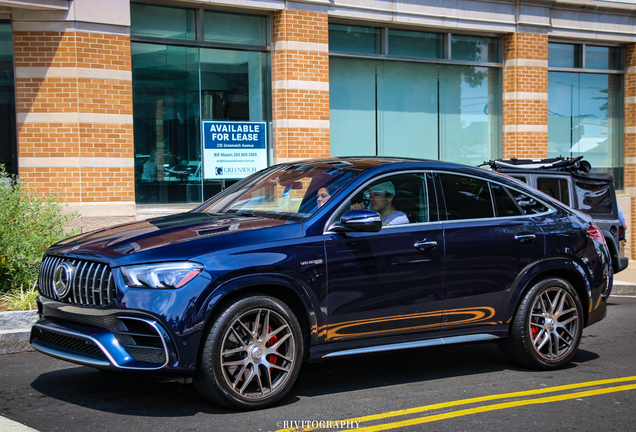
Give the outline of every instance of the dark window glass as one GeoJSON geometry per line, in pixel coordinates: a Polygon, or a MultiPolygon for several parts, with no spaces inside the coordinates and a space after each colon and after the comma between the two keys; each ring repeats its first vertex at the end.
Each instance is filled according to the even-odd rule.
{"type": "Polygon", "coordinates": [[[522,182],[527,184],[527,179],[523,176],[512,176],[516,179],[522,182]]]}
{"type": "Polygon", "coordinates": [[[267,45],[267,37],[268,33],[267,24],[267,18],[264,16],[253,16],[210,11],[205,11],[204,16],[204,39],[208,41],[224,43],[231,43],[247,45],[267,45]]]}
{"type": "Polygon", "coordinates": [[[137,36],[191,40],[195,40],[195,15],[194,10],[141,4],[131,4],[131,36],[137,36]]]}
{"type": "Polygon", "coordinates": [[[18,174],[17,157],[16,122],[15,113],[15,103],[13,67],[13,53],[11,21],[0,21],[0,165],[4,165],[6,171],[11,174],[18,174]]]}
{"type": "Polygon", "coordinates": [[[589,180],[577,180],[575,183],[575,188],[579,203],[579,208],[582,210],[591,214],[612,214],[613,210],[613,205],[611,193],[611,186],[609,183],[605,182],[589,180]]]}
{"type": "Polygon", "coordinates": [[[500,185],[492,184],[492,192],[496,210],[498,217],[515,216],[520,216],[524,214],[510,194],[508,193],[506,188],[500,185]]]}
{"type": "Polygon", "coordinates": [[[567,205],[570,205],[568,182],[564,179],[546,178],[537,178],[537,189],[558,200],[562,202],[567,205]]]}
{"type": "Polygon", "coordinates": [[[452,35],[451,40],[451,59],[456,60],[487,62],[496,62],[499,60],[498,39],[496,38],[456,35],[452,35]]]}
{"type": "Polygon", "coordinates": [[[334,51],[371,54],[380,54],[380,29],[372,27],[355,26],[338,24],[329,24],[329,50],[334,51]]]}
{"type": "Polygon", "coordinates": [[[493,208],[489,185],[486,181],[470,177],[466,177],[455,175],[440,175],[442,185],[444,198],[446,206],[447,220],[453,220],[466,219],[487,218],[494,217],[493,208]]]}
{"type": "Polygon", "coordinates": [[[580,62],[579,45],[569,44],[549,43],[549,55],[548,66],[553,67],[576,68],[581,67],[580,62]]]}
{"type": "Polygon", "coordinates": [[[443,58],[443,35],[436,33],[428,33],[416,31],[410,31],[389,29],[389,54],[396,56],[430,58],[443,58]]]}
{"type": "Polygon", "coordinates": [[[620,53],[620,49],[616,47],[586,46],[585,49],[585,69],[611,69],[616,70],[621,69],[620,53]]]}
{"type": "Polygon", "coordinates": [[[523,210],[526,215],[530,215],[544,213],[550,210],[549,208],[529,195],[525,193],[512,189],[507,189],[521,209],[523,210]]]}

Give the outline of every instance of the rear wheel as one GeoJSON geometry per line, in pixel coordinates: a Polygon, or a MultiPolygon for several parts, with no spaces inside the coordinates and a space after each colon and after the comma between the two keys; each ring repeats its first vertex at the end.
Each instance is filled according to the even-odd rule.
{"type": "Polygon", "coordinates": [[[571,360],[579,346],[582,337],[583,323],[582,305],[576,290],[565,280],[557,278],[551,278],[542,281],[533,286],[523,299],[512,324],[509,336],[500,345],[504,354],[515,363],[525,366],[546,370],[559,368],[571,360]]]}
{"type": "Polygon", "coordinates": [[[303,354],[303,344],[300,326],[292,311],[281,301],[273,297],[258,295],[239,299],[225,310],[217,319],[208,333],[201,357],[201,366],[195,378],[195,386],[206,397],[215,402],[231,408],[247,410],[264,408],[273,404],[285,396],[293,385],[299,372],[303,354]]]}

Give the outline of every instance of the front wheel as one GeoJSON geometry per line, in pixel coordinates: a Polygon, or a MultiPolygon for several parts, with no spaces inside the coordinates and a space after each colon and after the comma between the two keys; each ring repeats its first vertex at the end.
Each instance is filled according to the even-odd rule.
{"type": "Polygon", "coordinates": [[[303,343],[301,330],[297,319],[291,310],[282,302],[275,298],[263,295],[256,295],[238,299],[220,314],[208,333],[203,348],[200,367],[195,379],[195,385],[202,394],[213,401],[230,408],[246,410],[264,408],[273,404],[285,396],[294,383],[299,372],[303,354],[303,343]]]}
{"type": "Polygon", "coordinates": [[[571,284],[560,278],[551,278],[542,281],[533,286],[523,299],[511,325],[509,337],[500,344],[503,352],[509,359],[518,364],[544,370],[557,369],[570,361],[576,352],[581,340],[583,328],[583,310],[578,294],[571,284]]]}

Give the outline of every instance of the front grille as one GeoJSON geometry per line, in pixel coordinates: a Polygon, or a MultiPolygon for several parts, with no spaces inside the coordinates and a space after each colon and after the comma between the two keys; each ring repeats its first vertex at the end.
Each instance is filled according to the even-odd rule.
{"type": "Polygon", "coordinates": [[[34,330],[34,334],[33,341],[36,341],[72,352],[76,352],[102,359],[107,359],[105,355],[98,346],[97,346],[90,340],[50,331],[46,329],[36,327],[34,330]]]}
{"type": "Polygon", "coordinates": [[[46,256],[41,264],[38,282],[40,293],[45,297],[64,302],[85,305],[103,306],[112,303],[117,295],[111,270],[107,264],[90,261],[52,256],[46,256]],[[54,286],[54,277],[56,268],[65,262],[72,269],[69,293],[62,298],[56,292],[54,286]]]}

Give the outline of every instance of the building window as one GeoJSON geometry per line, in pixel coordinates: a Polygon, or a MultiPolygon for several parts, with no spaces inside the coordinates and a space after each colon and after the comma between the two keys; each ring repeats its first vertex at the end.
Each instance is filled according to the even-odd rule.
{"type": "Polygon", "coordinates": [[[11,21],[0,21],[0,165],[4,166],[5,170],[9,173],[18,175],[17,158],[17,147],[15,105],[15,91],[13,69],[13,51],[11,21]]]}
{"type": "MultiPolygon", "coordinates": [[[[135,170],[136,200],[139,204],[193,203],[201,202],[245,175],[243,171],[227,169],[223,164],[233,164],[234,151],[224,159],[217,159],[216,154],[207,148],[205,122],[213,122],[214,127],[245,131],[259,129],[259,142],[269,146],[270,99],[269,94],[269,17],[262,16],[136,4],[131,4],[131,39],[133,86],[133,110],[135,145],[135,170]],[[195,23],[202,23],[199,29],[195,23]]],[[[268,148],[263,148],[259,155],[259,163],[267,164],[268,148]]]]}
{"type": "Polygon", "coordinates": [[[494,38],[333,24],[329,25],[330,67],[330,118],[331,152],[332,156],[365,155],[404,156],[445,160],[473,165],[501,156],[501,57],[499,40],[494,38]]]}
{"type": "Polygon", "coordinates": [[[580,44],[549,43],[548,94],[548,157],[566,156],[571,157],[582,156],[591,163],[593,170],[601,172],[613,173],[617,189],[623,187],[623,141],[622,137],[623,123],[623,76],[622,53],[621,48],[580,44]]]}

